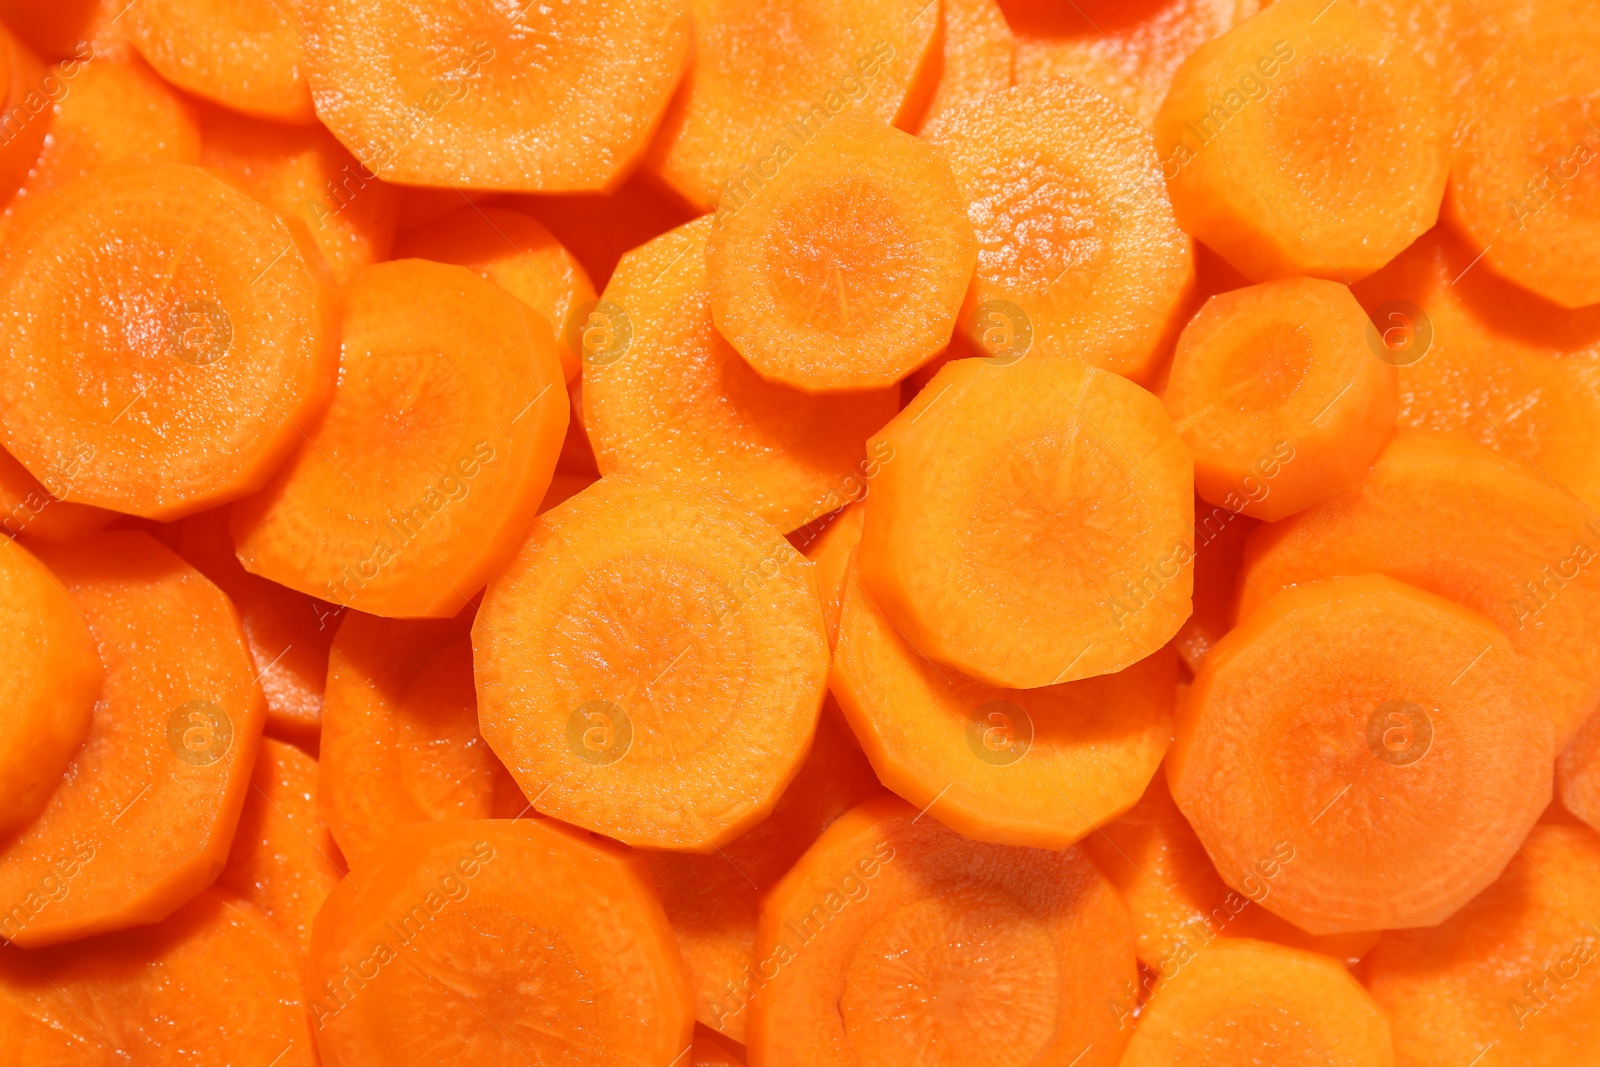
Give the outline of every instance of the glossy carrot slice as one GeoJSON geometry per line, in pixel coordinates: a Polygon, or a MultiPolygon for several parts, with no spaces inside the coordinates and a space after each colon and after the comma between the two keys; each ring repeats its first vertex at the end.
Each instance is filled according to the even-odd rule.
{"type": "Polygon", "coordinates": [[[279,122],[308,123],[315,119],[302,49],[304,37],[299,4],[277,0],[140,0],[127,11],[128,37],[163,78],[187,91],[245,113],[279,122]]]}
{"type": "Polygon", "coordinates": [[[941,0],[941,54],[938,80],[918,130],[922,133],[944,112],[1012,86],[1015,42],[1005,16],[996,0],[941,0]]]}
{"type": "Polygon", "coordinates": [[[1593,828],[1600,829],[1600,713],[1591,716],[1558,757],[1556,779],[1558,795],[1565,808],[1593,828]]]}
{"type": "Polygon", "coordinates": [[[0,145],[0,202],[6,199],[23,184],[44,143],[54,118],[52,101],[65,93],[65,86],[58,72],[46,71],[40,59],[4,25],[0,23],[0,85],[4,91],[5,139],[0,145]]]}
{"type": "Polygon", "coordinates": [[[828,629],[830,648],[837,642],[840,615],[851,557],[859,540],[865,514],[864,505],[857,503],[845,507],[820,535],[804,549],[807,558],[817,564],[817,573],[828,629]]]}
{"type": "MultiPolygon", "coordinates": [[[[70,541],[86,535],[104,526],[115,517],[115,513],[103,509],[68,501],[53,494],[7,452],[0,450],[0,530],[11,536],[26,535],[33,539],[46,542],[70,541]]],[[[69,468],[64,477],[53,480],[56,488],[68,496],[72,490],[71,476],[74,470],[69,468]]],[[[81,455],[89,456],[87,446],[81,455]]]]}

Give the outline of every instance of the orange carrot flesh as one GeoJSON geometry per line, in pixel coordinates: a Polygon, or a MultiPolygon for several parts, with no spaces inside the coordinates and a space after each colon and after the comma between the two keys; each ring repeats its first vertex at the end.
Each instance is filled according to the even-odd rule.
{"type": "MultiPolygon", "coordinates": [[[[114,518],[114,513],[104,509],[65,500],[54,495],[8,452],[0,449],[0,530],[13,537],[26,535],[35,540],[47,542],[70,541],[98,530],[114,518]]],[[[70,493],[71,483],[57,479],[56,484],[63,492],[70,493]]]]}
{"type": "Polygon", "coordinates": [[[851,557],[859,541],[865,514],[864,507],[858,503],[844,508],[813,542],[804,548],[807,558],[817,564],[817,573],[828,629],[830,647],[836,645],[842,604],[851,557]]]}
{"type": "Polygon", "coordinates": [[[1003,11],[996,0],[941,0],[942,42],[938,80],[917,132],[922,133],[946,111],[1010,87],[1013,77],[1015,42],[1003,11]]]}
{"type": "Polygon", "coordinates": [[[1556,781],[1559,798],[1566,809],[1593,828],[1600,830],[1600,714],[1590,716],[1561,753],[1557,763],[1556,781]]]}
{"type": "Polygon", "coordinates": [[[56,71],[47,72],[39,58],[4,25],[0,23],[0,87],[4,90],[5,140],[0,146],[0,200],[6,199],[23,184],[44,143],[54,118],[47,94],[58,96],[63,92],[62,82],[56,71]]]}
{"type": "Polygon", "coordinates": [[[248,114],[278,122],[307,123],[315,120],[302,49],[303,35],[296,3],[281,4],[275,0],[142,0],[127,11],[129,39],[164,78],[187,91],[248,114]]]}

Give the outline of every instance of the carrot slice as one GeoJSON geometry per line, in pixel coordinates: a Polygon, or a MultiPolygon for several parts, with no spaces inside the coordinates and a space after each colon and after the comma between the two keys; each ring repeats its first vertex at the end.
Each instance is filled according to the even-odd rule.
{"type": "Polygon", "coordinates": [[[35,0],[0,0],[0,20],[33,51],[47,59],[66,58],[84,41],[102,0],[62,0],[56,3],[42,4],[35,0]]]}
{"type": "Polygon", "coordinates": [[[1012,86],[1015,42],[1002,9],[996,0],[941,0],[942,53],[938,80],[917,132],[922,133],[945,112],[1012,86]]]}
{"type": "Polygon", "coordinates": [[[328,400],[338,362],[329,295],[291,229],[264,206],[197,167],[134,158],[111,164],[21,207],[6,235],[8,254],[0,271],[0,342],[11,355],[0,372],[0,428],[6,448],[43,482],[70,477],[74,500],[168,521],[253,492],[263,484],[328,400]]]}
{"type": "Polygon", "coordinates": [[[421,185],[531,191],[613,190],[641,156],[693,51],[688,20],[666,0],[577,0],[503,8],[423,0],[329,0],[305,8],[309,78],[319,117],[363,163],[386,180],[421,185]]]}
{"type": "Polygon", "coordinates": [[[964,839],[895,797],[860,805],[832,825],[764,901],[758,948],[761,985],[749,1021],[751,1059],[768,1067],[836,1062],[890,1064],[983,1062],[986,1049],[1003,1049],[1009,1061],[1063,1067],[1077,1057],[1080,1067],[1115,1064],[1126,1037],[1103,1007],[1136,973],[1128,913],[1113,888],[1078,849],[1053,852],[980,843],[964,839]]]}
{"type": "Polygon", "coordinates": [[[1592,714],[1558,757],[1556,780],[1558,795],[1565,808],[1593,828],[1600,829],[1600,713],[1592,714]]]}
{"type": "Polygon", "coordinates": [[[328,683],[320,751],[318,807],[352,867],[364,868],[373,850],[396,830],[413,823],[515,817],[529,806],[479,733],[472,672],[471,611],[450,620],[388,620],[351,612],[341,624],[329,656],[328,683]]]}
{"type": "Polygon", "coordinates": [[[536,216],[579,261],[597,290],[605,288],[622,255],[691,220],[696,214],[650,174],[638,170],[612,194],[587,193],[530,197],[508,201],[536,216]]]}
{"type": "Polygon", "coordinates": [[[1206,501],[1270,522],[1358,485],[1392,433],[1398,407],[1396,370],[1368,345],[1372,324],[1346,286],[1309,277],[1264,283],[1212,297],[1182,333],[1162,398],[1195,462],[1195,491],[1206,501]]]}
{"type": "Polygon", "coordinates": [[[347,880],[334,891],[315,923],[308,984],[322,1061],[343,1067],[433,1065],[442,1057],[493,1067],[532,1063],[667,1064],[690,1046],[694,1003],[673,937],[641,863],[613,844],[542,819],[424,824],[403,830],[383,845],[358,883],[347,880]]]}
{"type": "Polygon", "coordinates": [[[713,322],[703,251],[714,224],[708,216],[661,237],[624,257],[583,332],[583,419],[600,471],[711,486],[733,495],[783,531],[796,529],[847,503],[846,493],[880,465],[867,457],[866,439],[895,413],[899,391],[892,388],[845,396],[811,396],[761,378],[718,332],[713,322]]]}
{"type": "Polygon", "coordinates": [[[1441,925],[1428,929],[1386,932],[1366,964],[1366,983],[1392,1023],[1396,1063],[1403,1067],[1478,1060],[1479,1067],[1549,1067],[1592,1062],[1595,1053],[1594,1022],[1600,1015],[1600,981],[1596,981],[1595,916],[1600,913],[1600,840],[1586,827],[1541,824],[1532,831],[1502,877],[1441,925]]]}
{"type": "Polygon", "coordinates": [[[128,1063],[160,1067],[236,1063],[245,1049],[265,1063],[276,1055],[275,1067],[315,1067],[318,1060],[297,969],[281,936],[259,909],[220,890],[207,890],[161,924],[36,952],[0,951],[0,1059],[10,1063],[68,1067],[128,1063]]]}
{"type": "Polygon", "coordinates": [[[1188,964],[1180,975],[1164,985],[1142,1014],[1121,1063],[1125,1067],[1165,1067],[1178,1063],[1200,1067],[1225,1067],[1245,1063],[1269,1063],[1277,1067],[1324,1067],[1329,1064],[1394,1067],[1389,1021],[1368,992],[1337,962],[1318,954],[1254,940],[1223,938],[1188,964]]]}
{"type": "Polygon", "coordinates": [[[481,732],[539,811],[636,845],[704,852],[725,844],[765,817],[806,756],[825,691],[828,647],[814,569],[768,524],[720,494],[609,475],[537,520],[516,559],[491,583],[472,630],[481,732]]]}
{"type": "MultiPolygon", "coordinates": [[[[38,541],[53,542],[73,540],[93,532],[112,520],[116,513],[90,506],[66,501],[53,494],[7,452],[0,450],[0,530],[11,536],[26,535],[38,541]]],[[[70,469],[53,483],[63,494],[71,494],[70,469]]]]}
{"type": "Polygon", "coordinates": [[[1491,621],[1450,601],[1377,574],[1310,583],[1283,592],[1212,648],[1178,717],[1177,734],[1167,766],[1172,793],[1229,885],[1244,891],[1248,881],[1275,873],[1263,906],[1315,935],[1437,924],[1495,879],[1549,801],[1552,734],[1527,691],[1520,658],[1491,621]]]}
{"type": "Polygon", "coordinates": [[[845,507],[815,541],[804,549],[807,558],[816,563],[818,582],[822,597],[830,647],[837,643],[840,614],[851,557],[859,541],[865,514],[864,507],[858,503],[845,507]]]}
{"type": "Polygon", "coordinates": [[[307,63],[302,54],[303,31],[298,24],[300,4],[266,0],[141,0],[127,11],[129,40],[162,77],[188,92],[260,118],[293,123],[308,123],[316,120],[307,78],[307,63]]]}
{"type": "Polygon", "coordinates": [[[1236,591],[1243,566],[1247,536],[1259,525],[1257,521],[1228,508],[1196,502],[1193,611],[1172,642],[1190,673],[1196,672],[1209,651],[1232,627],[1235,611],[1236,591]]]}
{"type": "Polygon", "coordinates": [[[1018,86],[949,113],[929,132],[962,186],[979,245],[978,267],[961,319],[969,342],[989,356],[1023,355],[1031,348],[1072,351],[1096,366],[1145,381],[1182,325],[1181,315],[1194,280],[1193,244],[1176,223],[1149,136],[1120,108],[1081,85],[1068,81],[1018,86]]]}
{"type": "Polygon", "coordinates": [[[926,657],[994,687],[1035,688],[1119,671],[1152,654],[1172,637],[1189,613],[1194,539],[1191,461],[1158,400],[1126,379],[1052,352],[1019,361],[953,360],[868,446],[895,457],[883,464],[869,498],[857,557],[864,588],[902,637],[926,657]]]}
{"type": "Polygon", "coordinates": [[[1592,638],[1600,629],[1600,571],[1584,564],[1600,553],[1600,518],[1534,472],[1458,437],[1401,428],[1359,488],[1316,506],[1283,523],[1260,528],[1248,546],[1239,613],[1248,616],[1285,586],[1337,576],[1379,572],[1423,590],[1449,598],[1495,622],[1525,661],[1530,686],[1525,692],[1555,725],[1558,745],[1570,736],[1600,701],[1600,648],[1592,638]]]}
{"type": "Polygon", "coordinates": [[[86,618],[99,650],[105,679],[86,737],[38,818],[0,848],[0,936],[28,948],[163,919],[213,880],[222,869],[246,791],[266,713],[236,613],[220,590],[149,536],[132,532],[105,532],[70,545],[39,546],[38,552],[86,618]]]}
{"type": "Polygon", "coordinates": [[[41,61],[4,25],[0,23],[0,87],[4,87],[4,140],[0,144],[0,202],[4,201],[23,184],[44,143],[54,117],[52,102],[67,91],[58,71],[46,71],[41,61]]]}
{"type": "Polygon", "coordinates": [[[1357,4],[1328,4],[1326,0],[1279,0],[1228,32],[1198,47],[1178,71],[1153,125],[1155,140],[1179,223],[1255,282],[1301,274],[1351,283],[1377,270],[1435,223],[1447,178],[1450,128],[1435,82],[1424,73],[1410,52],[1357,4]]]}
{"type": "Polygon", "coordinates": [[[362,611],[390,616],[453,617],[515,551],[549,482],[567,425],[568,404],[549,326],[525,304],[462,267],[402,259],[363,268],[346,288],[340,385],[322,421],[263,492],[232,509],[232,531],[244,567],[290,588],[362,611]]]}

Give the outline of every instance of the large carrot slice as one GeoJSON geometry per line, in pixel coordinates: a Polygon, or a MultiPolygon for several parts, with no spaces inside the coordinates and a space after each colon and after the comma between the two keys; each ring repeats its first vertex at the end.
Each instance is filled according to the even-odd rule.
{"type": "Polygon", "coordinates": [[[0,85],[4,92],[4,138],[0,142],[0,203],[8,199],[24,182],[41,149],[53,120],[52,97],[63,95],[65,88],[58,72],[46,72],[42,62],[4,25],[0,23],[0,85]]]}
{"type": "MultiPolygon", "coordinates": [[[[0,449],[0,530],[11,536],[26,535],[36,540],[52,542],[73,540],[101,528],[115,517],[114,513],[99,508],[67,501],[52,493],[8,453],[0,449]]],[[[70,469],[65,477],[54,480],[55,487],[63,493],[71,495],[70,469]]]]}
{"type": "Polygon", "coordinates": [[[830,648],[836,644],[841,610],[852,555],[859,541],[865,514],[864,507],[858,503],[845,507],[817,538],[803,549],[808,559],[817,564],[817,574],[828,630],[830,648]]]}
{"type": "Polygon", "coordinates": [[[1248,534],[1260,524],[1237,510],[1196,501],[1193,610],[1172,643],[1191,673],[1197,670],[1209,651],[1232,627],[1236,608],[1237,592],[1248,534]]]}
{"type": "Polygon", "coordinates": [[[106,677],[86,736],[39,817],[0,849],[0,936],[27,948],[163,919],[222,871],[247,787],[266,713],[236,613],[219,589],[146,534],[108,531],[70,545],[40,547],[39,552],[91,626],[106,677]]]}
{"type": "Polygon", "coordinates": [[[436,1065],[442,1057],[492,1067],[546,1063],[669,1064],[691,1045],[694,1003],[673,936],[641,864],[615,845],[542,819],[428,824],[402,831],[384,845],[359,883],[347,881],[334,891],[315,923],[308,984],[322,1062],[333,1067],[436,1065]]]}
{"type": "Polygon", "coordinates": [[[1351,283],[1377,270],[1435,223],[1447,178],[1450,120],[1438,103],[1438,86],[1372,16],[1353,3],[1327,5],[1326,0],[1279,0],[1233,29],[1199,47],[1180,68],[1154,122],[1155,139],[1177,217],[1187,231],[1217,251],[1254,282],[1304,274],[1351,283]]]}
{"type": "Polygon", "coordinates": [[[357,274],[345,292],[344,342],[339,389],[321,422],[264,491],[233,509],[232,528],[239,557],[248,570],[310,595],[374,614],[452,618],[514,552],[550,480],[567,424],[569,407],[549,325],[525,304],[462,267],[411,259],[369,266],[357,274]]]}
{"type": "Polygon", "coordinates": [[[257,490],[298,441],[332,391],[337,359],[329,294],[291,230],[271,210],[196,166],[131,159],[112,164],[22,206],[6,234],[8,253],[0,270],[0,342],[10,354],[0,372],[0,427],[5,447],[42,481],[70,478],[75,500],[168,521],[257,490]]]}
{"type": "Polygon", "coordinates": [[[983,1062],[986,1049],[1001,1049],[1015,1062],[1064,1067],[1076,1057],[1081,1067],[1115,1064],[1126,1038],[1104,1006],[1136,974],[1129,917],[1115,891],[1082,852],[1010,848],[966,840],[894,797],[866,802],[834,823],[764,901],[757,966],[764,982],[754,1001],[749,1027],[751,1059],[768,1067],[830,1063],[894,1064],[983,1062]]]}
{"type": "Polygon", "coordinates": [[[1177,226],[1149,137],[1120,107],[1069,80],[1014,87],[947,114],[930,132],[964,191],[979,244],[978,266],[961,322],[973,347],[991,356],[1016,356],[1032,348],[1073,351],[1092,364],[1144,381],[1176,334],[1195,273],[1191,241],[1177,226]]]}
{"type": "Polygon", "coordinates": [[[424,0],[332,0],[306,6],[307,56],[318,116],[363,163],[386,180],[420,185],[549,192],[614,189],[641,156],[687,64],[691,50],[690,23],[666,0],[562,0],[556,4],[507,6],[424,0]]]}
{"type": "Polygon", "coordinates": [[[942,50],[938,81],[919,127],[919,133],[925,130],[945,112],[1012,86],[1015,42],[1005,16],[996,0],[941,0],[942,50]]]}
{"type": "Polygon", "coordinates": [[[187,91],[245,113],[281,122],[306,123],[315,120],[302,45],[299,8],[320,6],[265,0],[140,0],[127,11],[129,40],[164,78],[187,91]]]}
{"type": "Polygon", "coordinates": [[[517,557],[491,584],[472,630],[481,732],[539,811],[636,845],[704,852],[726,843],[764,818],[798,769],[809,746],[825,690],[829,649],[813,568],[771,526],[721,494],[609,476],[538,518],[517,557]]]}
{"type": "Polygon", "coordinates": [[[1591,716],[1558,757],[1556,782],[1559,797],[1566,809],[1594,828],[1600,829],[1600,713],[1591,716]]]}
{"type": "Polygon", "coordinates": [[[839,508],[881,464],[868,459],[865,440],[895,413],[899,391],[892,388],[847,396],[811,396],[761,378],[718,332],[713,322],[703,252],[713,224],[709,216],[680,228],[625,256],[577,341],[583,348],[583,421],[601,471],[712,486],[735,496],[782,530],[792,530],[839,508]]]}
{"type": "Polygon", "coordinates": [[[1035,688],[1119,671],[1152,654],[1172,637],[1189,613],[1194,539],[1191,460],[1157,399],[1130,382],[1063,354],[1042,353],[1008,365],[981,359],[953,360],[868,446],[892,449],[867,500],[858,558],[863,587],[901,636],[926,657],[994,687],[1035,688]]]}

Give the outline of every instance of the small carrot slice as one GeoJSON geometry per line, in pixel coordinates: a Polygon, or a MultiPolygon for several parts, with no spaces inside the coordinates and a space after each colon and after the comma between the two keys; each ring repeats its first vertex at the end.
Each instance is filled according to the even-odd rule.
{"type": "Polygon", "coordinates": [[[641,863],[618,846],[543,819],[424,824],[399,832],[382,847],[365,874],[336,888],[316,920],[307,984],[323,1062],[343,1067],[435,1065],[441,1056],[487,1067],[531,1063],[669,1064],[691,1045],[694,1003],[670,929],[641,863]]]}
{"type": "Polygon", "coordinates": [[[491,583],[472,630],[481,732],[539,811],[635,845],[706,852],[735,838],[767,815],[805,757],[825,692],[828,646],[814,569],[768,524],[721,494],[609,476],[537,519],[516,559],[491,583]]]}
{"type": "Polygon", "coordinates": [[[922,133],[945,112],[1012,86],[1015,42],[1005,16],[996,0],[941,0],[941,58],[938,80],[917,132],[922,133]]]}
{"type": "Polygon", "coordinates": [[[1556,782],[1558,795],[1565,808],[1593,828],[1600,829],[1600,712],[1590,716],[1561,753],[1557,761],[1556,782]]]}
{"type": "Polygon", "coordinates": [[[256,491],[295,445],[330,396],[338,364],[330,295],[290,228],[264,206],[196,166],[136,159],[121,160],[22,206],[6,234],[8,254],[0,271],[0,342],[11,355],[0,372],[0,428],[6,449],[47,484],[70,470],[73,499],[165,522],[256,491]]]}
{"type": "MultiPolygon", "coordinates": [[[[115,512],[64,500],[53,494],[9,453],[0,448],[0,531],[13,537],[25,535],[38,541],[53,542],[73,540],[98,530],[114,518],[115,512]]],[[[72,488],[70,468],[63,477],[54,480],[57,489],[70,496],[72,488]]]]}
{"type": "Polygon", "coordinates": [[[1211,505],[1196,501],[1193,611],[1172,642],[1190,673],[1196,672],[1209,651],[1232,627],[1235,613],[1236,591],[1243,566],[1247,536],[1260,523],[1228,507],[1211,505]]]}
{"type": "Polygon", "coordinates": [[[1066,81],[1017,86],[948,113],[929,133],[963,189],[979,246],[978,267],[961,320],[971,346],[991,356],[1024,355],[1031,347],[1074,352],[1092,364],[1143,382],[1182,327],[1181,315],[1195,279],[1192,243],[1176,222],[1150,138],[1122,109],[1077,83],[1066,81]]]}
{"type": "Polygon", "coordinates": [[[1327,5],[1326,0],[1279,0],[1226,33],[1198,47],[1179,70],[1154,122],[1155,140],[1179,223],[1255,282],[1306,274],[1350,284],[1380,268],[1435,223],[1447,178],[1450,128],[1435,82],[1424,74],[1409,50],[1387,35],[1379,23],[1356,4],[1327,5]]]}
{"type": "Polygon", "coordinates": [[[263,492],[233,508],[231,524],[239,558],[248,570],[299,591],[372,614],[452,618],[514,552],[547,488],[567,426],[568,404],[551,332],[543,319],[515,298],[462,267],[411,259],[364,267],[346,288],[340,385],[329,409],[298,450],[263,492]]]}
{"type": "Polygon", "coordinates": [[[1135,977],[1135,963],[1128,914],[1116,892],[1079,849],[1054,852],[977,843],[959,836],[895,797],[861,804],[832,825],[764,901],[758,950],[761,986],[751,1010],[749,1047],[753,1061],[771,1067],[846,1062],[889,1064],[983,1062],[986,1049],[1002,1049],[1013,1062],[1066,1067],[1076,1056],[1080,1067],[1115,1064],[1126,1038],[1103,1005],[1135,977]]]}
{"type": "Polygon", "coordinates": [[[4,90],[5,137],[0,146],[0,202],[9,199],[12,193],[22,186],[41,150],[54,117],[52,102],[66,91],[57,71],[47,72],[39,58],[4,25],[0,23],[0,85],[4,90]]]}
{"type": "Polygon", "coordinates": [[[259,118],[292,123],[308,123],[315,120],[305,58],[302,54],[303,31],[298,24],[300,4],[268,0],[141,0],[127,11],[129,40],[162,77],[189,92],[259,118]]]}
{"type": "Polygon", "coordinates": [[[605,288],[622,255],[689,221],[699,213],[693,211],[650,174],[638,170],[615,191],[608,194],[586,193],[527,197],[503,202],[533,214],[580,261],[596,290],[605,288]]]}
{"type": "Polygon", "coordinates": [[[39,554],[89,623],[106,677],[86,736],[40,815],[0,850],[0,936],[27,948],[162,920],[211,882],[223,868],[247,787],[266,713],[236,613],[222,592],[152,538],[141,533],[111,531],[68,545],[38,546],[39,554]]]}
{"type": "Polygon", "coordinates": [[[804,551],[808,559],[817,564],[818,582],[822,597],[830,647],[837,643],[840,614],[851,557],[859,541],[865,514],[864,507],[858,503],[846,507],[804,551]]]}
{"type": "Polygon", "coordinates": [[[1042,353],[1014,363],[969,358],[950,362],[868,446],[887,455],[869,498],[857,557],[864,589],[902,637],[926,657],[994,687],[1028,689],[1120,671],[1152,654],[1174,635],[1190,610],[1194,534],[1191,460],[1157,399],[1127,380],[1062,354],[1042,353]]]}
{"type": "Polygon", "coordinates": [[[812,396],[763,379],[715,329],[703,253],[714,222],[705,216],[626,255],[577,341],[583,348],[583,422],[601,472],[704,485],[732,494],[783,531],[794,530],[846,503],[843,494],[876,464],[866,458],[866,439],[896,411],[899,390],[892,388],[842,396],[812,396]]]}
{"type": "Polygon", "coordinates": [[[1378,356],[1368,342],[1373,326],[1347,286],[1317,279],[1295,277],[1214,295],[1182,332],[1162,399],[1195,462],[1195,491],[1206,501],[1273,522],[1358,484],[1391,436],[1398,408],[1397,370],[1378,356]]]}

